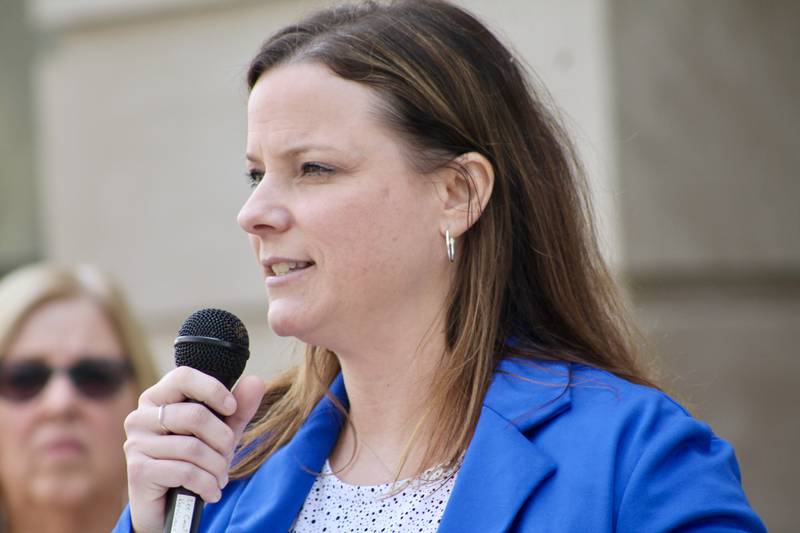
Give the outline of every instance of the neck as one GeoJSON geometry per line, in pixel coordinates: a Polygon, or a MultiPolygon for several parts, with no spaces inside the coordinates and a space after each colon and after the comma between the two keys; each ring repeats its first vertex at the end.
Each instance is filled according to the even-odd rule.
{"type": "Polygon", "coordinates": [[[409,477],[433,465],[423,464],[423,456],[430,441],[430,429],[418,425],[426,418],[435,373],[445,349],[445,302],[452,272],[446,269],[437,278],[432,274],[425,278],[427,286],[414,288],[406,297],[394,299],[392,305],[373,309],[367,314],[336,322],[336,330],[322,332],[318,345],[326,346],[337,354],[349,400],[349,423],[342,430],[330,460],[334,472],[344,481],[356,484],[379,484],[409,477]],[[414,446],[404,458],[408,443],[413,437],[414,446]]]}
{"type": "Polygon", "coordinates": [[[7,519],[8,533],[24,533],[28,532],[47,533],[107,533],[114,525],[122,509],[122,499],[111,494],[107,494],[80,505],[54,505],[43,502],[35,503],[30,502],[23,506],[16,506],[9,513],[7,519]]]}
{"type": "Polygon", "coordinates": [[[386,340],[374,344],[374,348],[356,352],[338,353],[349,402],[349,424],[344,427],[330,460],[334,470],[342,480],[356,484],[377,484],[410,477],[420,470],[434,465],[423,465],[422,461],[429,433],[425,426],[419,427],[427,408],[434,374],[444,349],[444,334],[440,324],[436,323],[434,328],[414,332],[406,330],[406,335],[392,335],[393,342],[386,340]],[[417,439],[408,457],[404,457],[407,445],[412,436],[417,439]]]}

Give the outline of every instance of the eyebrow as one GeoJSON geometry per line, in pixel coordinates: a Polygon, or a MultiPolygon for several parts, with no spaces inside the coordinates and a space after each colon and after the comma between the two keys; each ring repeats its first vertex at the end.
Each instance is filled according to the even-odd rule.
{"type": "MultiPolygon", "coordinates": [[[[331,145],[309,143],[311,144],[300,144],[281,151],[278,155],[278,157],[282,157],[295,156],[302,153],[314,150],[325,151],[330,151],[341,152],[341,150],[331,145]]],[[[261,163],[261,158],[251,153],[247,153],[246,156],[247,161],[255,163],[261,163]]]]}

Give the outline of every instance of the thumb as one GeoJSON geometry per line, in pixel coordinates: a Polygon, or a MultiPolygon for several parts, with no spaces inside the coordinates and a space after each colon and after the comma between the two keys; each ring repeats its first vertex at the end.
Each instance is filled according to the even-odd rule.
{"type": "Polygon", "coordinates": [[[233,431],[237,442],[239,441],[246,425],[251,421],[259,406],[265,392],[265,383],[260,377],[250,375],[241,379],[233,391],[233,394],[237,402],[237,407],[235,413],[227,417],[225,421],[233,431]]]}

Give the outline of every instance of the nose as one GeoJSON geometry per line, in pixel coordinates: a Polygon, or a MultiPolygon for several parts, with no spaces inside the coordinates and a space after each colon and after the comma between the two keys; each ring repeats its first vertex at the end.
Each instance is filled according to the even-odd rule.
{"type": "Polygon", "coordinates": [[[242,207],[237,217],[238,224],[248,233],[261,237],[272,232],[277,233],[286,231],[291,223],[291,215],[285,204],[280,200],[281,196],[275,188],[271,188],[266,175],[255,189],[242,207]]]}
{"type": "Polygon", "coordinates": [[[43,390],[40,394],[40,404],[43,410],[50,416],[57,416],[66,414],[74,411],[80,400],[79,393],[64,373],[55,373],[50,379],[43,390]]]}

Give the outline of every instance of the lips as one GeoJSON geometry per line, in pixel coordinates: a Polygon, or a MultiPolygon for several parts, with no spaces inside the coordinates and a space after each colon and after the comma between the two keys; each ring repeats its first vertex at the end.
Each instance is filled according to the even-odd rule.
{"type": "Polygon", "coordinates": [[[71,461],[84,456],[87,452],[87,445],[79,439],[74,437],[64,436],[63,437],[49,438],[39,443],[36,447],[39,451],[43,460],[60,462],[66,460],[71,461]]]}
{"type": "Polygon", "coordinates": [[[83,451],[85,447],[81,442],[75,439],[64,439],[47,443],[43,448],[48,452],[61,454],[64,453],[79,453],[83,451]]]}

